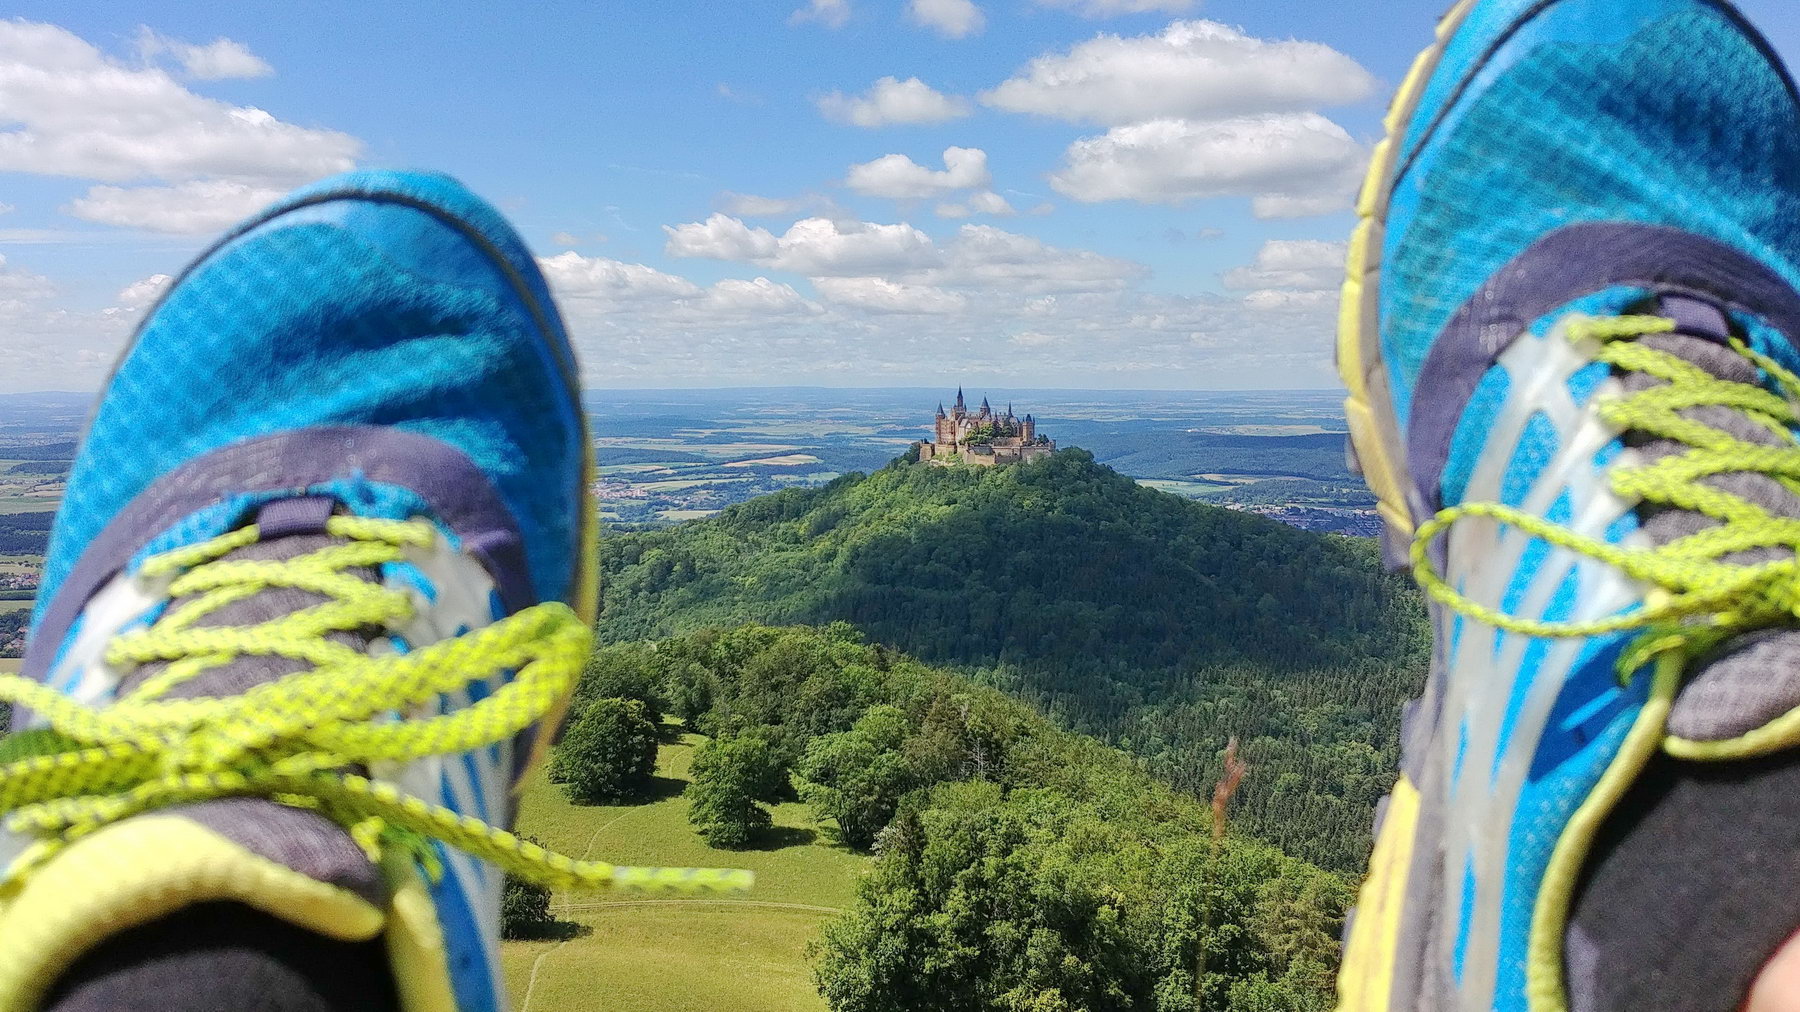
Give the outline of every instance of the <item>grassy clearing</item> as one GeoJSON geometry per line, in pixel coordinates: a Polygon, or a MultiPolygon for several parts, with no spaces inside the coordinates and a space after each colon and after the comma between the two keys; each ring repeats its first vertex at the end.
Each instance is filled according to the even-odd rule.
{"type": "Polygon", "coordinates": [[[747,467],[755,465],[774,466],[794,466],[821,462],[820,458],[811,454],[797,453],[749,460],[727,462],[722,466],[729,467],[747,467]]]}
{"type": "Polygon", "coordinates": [[[1194,499],[1204,493],[1231,486],[1197,481],[1185,481],[1169,479],[1141,479],[1136,479],[1138,484],[1161,491],[1194,499]]]}
{"type": "Polygon", "coordinates": [[[758,849],[732,851],[709,848],[688,826],[683,790],[697,735],[661,747],[653,798],[637,805],[575,806],[538,771],[528,780],[521,803],[520,828],[562,852],[615,863],[748,868],[757,874],[757,888],[746,896],[712,899],[615,894],[556,894],[552,907],[573,935],[563,940],[506,942],[502,965],[519,1012],[542,1012],[549,1009],[678,1012],[736,1008],[815,1012],[825,1007],[813,989],[803,950],[824,920],[853,900],[855,880],[869,859],[833,844],[798,803],[775,806],[774,828],[758,849]]]}

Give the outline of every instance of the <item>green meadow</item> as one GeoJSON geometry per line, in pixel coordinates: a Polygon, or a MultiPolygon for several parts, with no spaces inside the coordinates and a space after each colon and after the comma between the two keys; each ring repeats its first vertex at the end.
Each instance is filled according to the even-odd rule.
{"type": "Polygon", "coordinates": [[[555,894],[551,909],[559,921],[551,939],[504,942],[502,960],[515,1008],[522,1012],[605,1010],[609,1012],[710,1012],[723,1008],[816,1012],[827,1007],[815,991],[804,949],[823,921],[852,901],[857,876],[869,860],[834,843],[798,802],[774,806],[774,826],[756,848],[735,851],[709,848],[688,825],[683,790],[697,735],[686,735],[660,748],[656,781],[647,802],[630,805],[576,805],[536,770],[527,783],[521,805],[520,829],[565,854],[613,863],[747,868],[757,873],[756,889],[738,897],[686,897],[634,894],[555,894]]]}

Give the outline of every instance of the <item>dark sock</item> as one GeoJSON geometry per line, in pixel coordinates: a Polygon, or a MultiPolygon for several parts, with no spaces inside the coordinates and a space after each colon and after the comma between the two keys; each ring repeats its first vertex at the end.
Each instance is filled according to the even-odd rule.
{"type": "Polygon", "coordinates": [[[43,1005],[44,1012],[398,1012],[399,1006],[382,942],[345,943],[317,935],[237,903],[209,903],[194,906],[149,924],[118,933],[81,956],[56,984],[43,1005]]]}
{"type": "Polygon", "coordinates": [[[1737,1012],[1755,978],[1777,949],[1800,925],[1800,753],[1792,750],[1772,757],[1728,763],[1693,763],[1657,756],[1600,831],[1571,915],[1567,956],[1572,1012],[1737,1012]]]}

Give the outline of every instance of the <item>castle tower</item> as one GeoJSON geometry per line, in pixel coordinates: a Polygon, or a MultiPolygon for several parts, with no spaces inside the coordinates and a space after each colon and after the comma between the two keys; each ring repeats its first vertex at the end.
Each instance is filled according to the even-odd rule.
{"type": "Polygon", "coordinates": [[[963,389],[959,387],[954,407],[954,417],[961,417],[966,414],[966,410],[963,389]]]}
{"type": "Polygon", "coordinates": [[[1035,438],[1035,421],[1032,414],[1028,413],[1022,424],[1022,435],[1025,441],[1029,442],[1035,438]]]}
{"type": "Polygon", "coordinates": [[[979,417],[988,418],[992,418],[992,412],[986,397],[984,397],[981,404],[979,417]]]}

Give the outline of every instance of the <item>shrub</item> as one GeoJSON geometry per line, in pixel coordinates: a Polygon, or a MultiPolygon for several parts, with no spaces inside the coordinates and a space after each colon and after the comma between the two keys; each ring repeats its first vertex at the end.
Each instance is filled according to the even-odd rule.
{"type": "Polygon", "coordinates": [[[561,784],[572,800],[590,802],[614,800],[640,794],[647,785],[654,770],[656,757],[656,726],[647,718],[645,705],[639,700],[599,699],[589,704],[570,724],[561,742],[553,749],[547,770],[550,781],[561,784]]]}
{"type": "Polygon", "coordinates": [[[690,802],[688,820],[707,843],[719,847],[742,847],[772,823],[770,813],[760,802],[776,800],[787,778],[768,742],[759,736],[748,735],[705,742],[695,752],[691,770],[691,782],[685,792],[690,802]]]}

